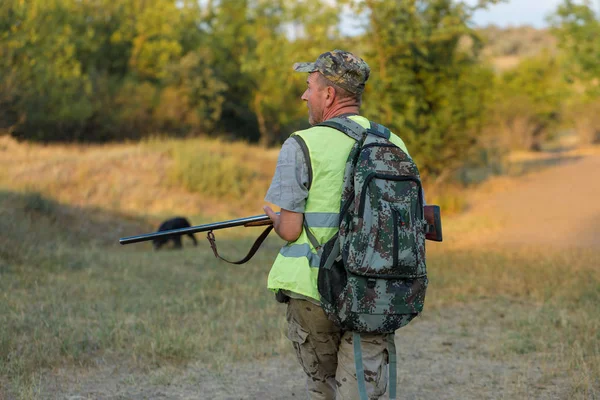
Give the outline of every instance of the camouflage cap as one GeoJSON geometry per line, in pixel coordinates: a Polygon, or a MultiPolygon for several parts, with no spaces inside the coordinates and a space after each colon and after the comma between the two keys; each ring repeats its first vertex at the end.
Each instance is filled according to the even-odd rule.
{"type": "Polygon", "coordinates": [[[365,84],[369,77],[370,73],[370,68],[366,62],[352,53],[336,49],[332,51],[321,54],[315,62],[309,62],[295,63],[293,67],[296,72],[307,72],[309,73],[318,71],[333,83],[352,93],[361,94],[365,88],[365,84]]]}

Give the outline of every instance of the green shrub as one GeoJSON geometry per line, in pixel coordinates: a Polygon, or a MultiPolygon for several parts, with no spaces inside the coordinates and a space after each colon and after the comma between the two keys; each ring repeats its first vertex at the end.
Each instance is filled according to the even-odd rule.
{"type": "Polygon", "coordinates": [[[271,169],[260,170],[260,165],[252,162],[251,148],[247,145],[240,150],[239,146],[225,145],[217,141],[212,142],[196,140],[192,141],[188,140],[184,142],[173,142],[169,152],[173,160],[173,164],[169,171],[169,179],[172,184],[184,186],[187,190],[199,193],[205,196],[227,200],[262,199],[267,191],[271,176],[266,172],[271,169]]]}

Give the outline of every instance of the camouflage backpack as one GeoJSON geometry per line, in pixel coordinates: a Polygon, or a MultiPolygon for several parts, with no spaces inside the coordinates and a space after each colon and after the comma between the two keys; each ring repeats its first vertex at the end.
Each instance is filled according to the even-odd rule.
{"type": "Polygon", "coordinates": [[[357,375],[361,376],[362,364],[360,353],[359,333],[390,333],[390,398],[395,395],[395,352],[393,332],[409,322],[422,311],[427,284],[425,257],[425,232],[426,224],[423,212],[423,196],[418,169],[411,157],[390,141],[390,130],[372,121],[368,130],[348,118],[338,117],[323,122],[319,125],[335,128],[356,140],[348,156],[344,177],[339,219],[339,232],[322,246],[321,261],[318,277],[318,288],[323,309],[330,319],[344,330],[355,332],[354,340],[357,375]]]}

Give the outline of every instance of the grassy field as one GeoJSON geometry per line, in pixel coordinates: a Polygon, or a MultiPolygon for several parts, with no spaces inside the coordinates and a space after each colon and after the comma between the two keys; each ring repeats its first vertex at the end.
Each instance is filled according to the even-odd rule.
{"type": "MultiPolygon", "coordinates": [[[[92,369],[98,359],[113,360],[147,372],[163,366],[179,367],[196,360],[217,371],[232,362],[267,359],[292,351],[283,333],[285,328],[284,311],[265,288],[267,274],[281,241],[273,235],[248,265],[238,267],[216,261],[201,235],[198,249],[184,239],[184,251],[151,252],[149,243],[119,246],[117,238],[152,231],[156,220],[178,206],[167,198],[161,210],[158,198],[142,214],[119,209],[113,198],[92,197],[87,205],[77,201],[77,192],[53,196],[58,185],[40,179],[38,185],[44,196],[22,182],[13,182],[4,174],[0,200],[0,364],[0,398],[32,399],[41,397],[37,384],[45,373],[66,365],[92,369]]],[[[559,373],[569,398],[591,399],[600,397],[600,250],[540,248],[460,248],[449,245],[430,245],[427,262],[431,281],[426,306],[425,318],[468,304],[497,304],[503,333],[497,356],[524,357],[531,354],[544,354],[550,381],[559,373]]],[[[218,236],[221,251],[234,258],[245,253],[260,229],[243,228],[218,236]]],[[[476,228],[446,221],[445,236],[456,237],[476,228]]],[[[118,147],[82,150],[91,157],[118,153],[118,147]]],[[[42,163],[41,150],[57,155],[54,162],[70,162],[58,156],[69,149],[38,149],[36,162],[42,163]]],[[[85,163],[85,156],[78,155],[79,163],[85,163]]],[[[192,204],[188,210],[201,214],[192,204]]]]}

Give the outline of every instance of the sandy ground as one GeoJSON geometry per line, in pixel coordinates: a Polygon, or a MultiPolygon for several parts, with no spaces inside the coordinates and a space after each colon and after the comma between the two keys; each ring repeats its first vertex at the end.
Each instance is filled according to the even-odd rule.
{"type": "MultiPolygon", "coordinates": [[[[508,332],[501,304],[480,303],[432,314],[427,313],[397,333],[398,356],[400,361],[398,393],[402,399],[568,399],[567,385],[561,385],[561,371],[549,371],[553,363],[544,360],[545,354],[518,355],[504,349],[508,332]]],[[[475,238],[447,238],[450,243],[493,245],[531,244],[536,245],[600,246],[600,155],[586,157],[524,177],[517,185],[510,185],[477,203],[467,217],[495,214],[495,218],[486,217],[484,224],[489,224],[489,235],[479,235],[475,238]]],[[[74,400],[79,399],[305,399],[304,374],[290,352],[287,356],[226,367],[222,372],[210,371],[198,364],[192,364],[184,369],[166,368],[143,373],[126,369],[113,362],[99,360],[97,367],[86,370],[59,370],[40,381],[41,398],[74,400]]]]}
{"type": "MultiPolygon", "coordinates": [[[[481,200],[473,204],[468,214],[458,219],[459,223],[481,217],[489,230],[488,234],[469,237],[463,242],[469,246],[474,244],[485,245],[548,245],[555,246],[600,247],[600,155],[593,154],[525,176],[502,187],[492,195],[480,195],[481,200]]],[[[463,241],[464,237],[450,237],[449,240],[454,243],[463,241]]]]}
{"type": "MultiPolygon", "coordinates": [[[[398,391],[400,399],[564,399],[566,394],[559,378],[547,381],[548,365],[539,354],[528,356],[518,356],[504,350],[500,340],[510,333],[503,327],[503,305],[483,303],[433,315],[425,315],[397,333],[396,339],[399,363],[398,372],[398,391]]],[[[70,370],[58,371],[52,378],[48,377],[45,392],[52,394],[42,398],[75,400],[84,399],[217,399],[221,400],[246,399],[305,399],[304,374],[293,357],[288,356],[264,361],[232,366],[219,373],[209,371],[197,364],[182,370],[169,369],[157,370],[149,374],[142,374],[121,369],[116,365],[99,364],[97,368],[75,374],[70,370]]]]}

